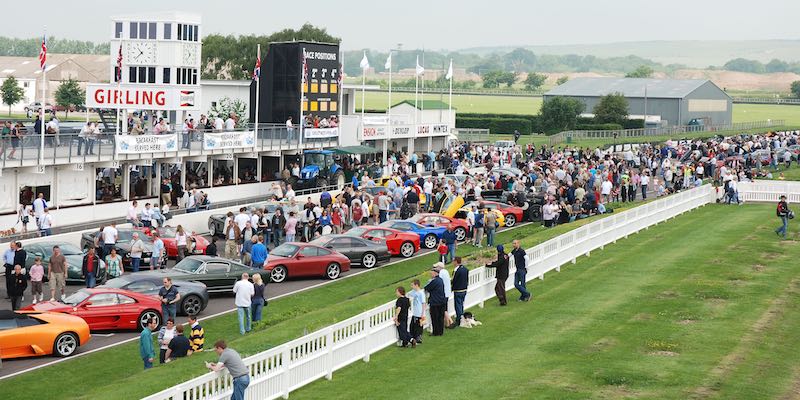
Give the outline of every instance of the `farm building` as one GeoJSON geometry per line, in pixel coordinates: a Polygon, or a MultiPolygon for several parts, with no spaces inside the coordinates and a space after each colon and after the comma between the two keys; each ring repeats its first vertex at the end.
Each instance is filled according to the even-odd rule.
{"type": "Polygon", "coordinates": [[[709,80],[684,80],[625,78],[574,78],[544,94],[544,101],[554,97],[568,97],[578,99],[586,105],[585,113],[591,113],[602,96],[618,92],[623,94],[628,101],[628,113],[632,116],[647,116],[649,121],[658,116],[667,125],[686,125],[694,120],[706,125],[730,124],[732,120],[732,98],[709,80]]]}

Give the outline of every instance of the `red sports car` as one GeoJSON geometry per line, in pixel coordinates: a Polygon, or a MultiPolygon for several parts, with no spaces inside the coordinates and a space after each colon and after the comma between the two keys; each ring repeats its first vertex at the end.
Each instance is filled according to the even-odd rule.
{"type": "Polygon", "coordinates": [[[92,289],[82,289],[66,298],[64,302],[49,301],[37,303],[22,309],[29,310],[66,313],[81,317],[86,321],[92,331],[103,330],[140,330],[145,327],[148,319],[155,318],[160,327],[162,321],[160,301],[156,297],[125,290],[109,288],[96,288],[92,289]]]}
{"type": "Polygon", "coordinates": [[[504,219],[506,227],[511,227],[515,226],[517,222],[523,221],[524,215],[524,210],[520,207],[504,203],[493,201],[480,201],[484,206],[489,209],[496,209],[502,212],[504,219]]]}
{"type": "Polygon", "coordinates": [[[347,235],[354,236],[378,242],[384,242],[391,255],[395,256],[399,255],[406,258],[413,256],[420,249],[420,236],[412,232],[406,232],[391,228],[375,226],[359,226],[351,229],[344,233],[347,235]]]}
{"type": "MultiPolygon", "coordinates": [[[[177,258],[177,245],[175,237],[176,233],[176,227],[166,226],[165,227],[149,228],[141,228],[147,235],[152,236],[153,230],[157,231],[164,244],[168,258],[177,258]]],[[[201,235],[197,234],[194,234],[190,236],[194,240],[195,244],[193,251],[185,256],[194,255],[201,255],[205,254],[206,249],[209,243],[209,241],[201,235]]]]}
{"type": "Polygon", "coordinates": [[[268,256],[267,263],[264,268],[270,275],[272,282],[283,282],[288,277],[324,276],[332,280],[338,278],[342,272],[350,271],[350,259],[344,255],[332,250],[312,244],[296,242],[282,244],[271,251],[268,256]]]}
{"type": "Polygon", "coordinates": [[[423,214],[418,214],[411,218],[411,220],[419,224],[427,226],[429,225],[441,227],[446,227],[450,225],[453,227],[457,240],[462,241],[466,239],[468,229],[468,225],[466,221],[461,219],[447,217],[440,214],[432,213],[421,213],[423,214]]]}

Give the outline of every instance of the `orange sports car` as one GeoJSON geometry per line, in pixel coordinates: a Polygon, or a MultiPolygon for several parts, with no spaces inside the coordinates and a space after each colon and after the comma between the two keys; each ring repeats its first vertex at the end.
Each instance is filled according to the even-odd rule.
{"type": "Polygon", "coordinates": [[[18,312],[4,310],[0,312],[0,358],[5,359],[34,356],[51,355],[66,357],[75,353],[79,346],[85,345],[91,338],[88,324],[80,317],[60,313],[18,312]]]}

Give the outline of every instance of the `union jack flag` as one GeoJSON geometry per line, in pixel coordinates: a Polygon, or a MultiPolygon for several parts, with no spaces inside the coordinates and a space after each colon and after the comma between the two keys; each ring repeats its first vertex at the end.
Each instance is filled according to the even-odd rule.
{"type": "Polygon", "coordinates": [[[252,77],[253,80],[259,80],[260,76],[261,61],[260,56],[260,47],[259,45],[258,50],[257,58],[252,77]]]}
{"type": "Polygon", "coordinates": [[[308,66],[307,59],[303,53],[302,64],[302,82],[305,86],[308,80],[308,66]]]}
{"type": "Polygon", "coordinates": [[[47,54],[46,35],[44,35],[43,38],[41,45],[41,49],[39,55],[40,66],[42,70],[45,70],[46,66],[47,54]]]}
{"type": "Polygon", "coordinates": [[[117,82],[121,82],[122,76],[122,67],[123,55],[122,50],[122,46],[121,42],[119,48],[118,52],[117,63],[116,80],[117,82]]]}

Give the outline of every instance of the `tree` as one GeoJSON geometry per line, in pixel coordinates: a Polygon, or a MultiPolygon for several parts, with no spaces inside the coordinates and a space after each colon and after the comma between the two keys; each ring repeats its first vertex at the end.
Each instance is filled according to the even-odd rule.
{"type": "Polygon", "coordinates": [[[9,75],[0,87],[0,97],[2,97],[3,103],[7,104],[9,108],[9,116],[11,113],[11,108],[14,104],[18,103],[23,100],[24,93],[23,88],[19,86],[17,79],[13,76],[9,75]]]}
{"type": "Polygon", "coordinates": [[[565,75],[557,79],[556,84],[558,86],[559,86],[565,83],[569,80],[569,77],[565,75]]]}
{"type": "Polygon", "coordinates": [[[229,116],[231,112],[235,113],[239,118],[236,124],[236,127],[243,127],[247,125],[249,119],[248,104],[238,99],[234,100],[226,96],[217,101],[208,112],[208,116],[213,119],[219,117],[225,119],[229,116]]]}
{"type": "Polygon", "coordinates": [[[627,78],[649,78],[653,75],[654,71],[652,68],[646,65],[641,65],[624,76],[627,78]]]}
{"type": "Polygon", "coordinates": [[[725,63],[723,67],[725,70],[732,71],[744,72],[753,73],[765,73],[765,66],[760,62],[756,60],[750,60],[742,58],[737,58],[729,61],[725,63]]]}
{"type": "Polygon", "coordinates": [[[491,70],[493,71],[488,71],[482,74],[481,77],[483,81],[483,88],[498,88],[503,78],[504,72],[500,70],[491,70]]]}
{"type": "Polygon", "coordinates": [[[577,117],[584,111],[585,107],[584,103],[576,99],[564,97],[553,97],[544,102],[540,111],[540,115],[542,126],[546,133],[556,133],[560,131],[574,129],[577,123],[577,117]]]}
{"type": "Polygon", "coordinates": [[[628,119],[628,104],[627,100],[622,93],[616,92],[601,97],[599,103],[594,107],[593,112],[595,116],[594,118],[597,123],[614,123],[622,125],[628,119]]]}
{"type": "Polygon", "coordinates": [[[790,66],[787,62],[780,60],[776,59],[772,59],[770,62],[765,65],[766,72],[770,73],[774,73],[787,72],[790,70],[790,66]]]}
{"type": "Polygon", "coordinates": [[[77,108],[83,107],[85,100],[85,90],[81,88],[76,80],[70,77],[65,81],[63,81],[56,91],[55,96],[56,105],[61,106],[65,109],[65,117],[68,117],[69,110],[73,106],[77,108]]]}
{"type": "Polygon", "coordinates": [[[799,98],[800,98],[800,81],[793,81],[790,86],[790,90],[793,96],[799,98]]]}
{"type": "Polygon", "coordinates": [[[547,78],[547,76],[543,74],[539,74],[537,73],[531,72],[523,82],[525,85],[525,89],[530,91],[534,91],[539,89],[544,83],[547,78]]]}

